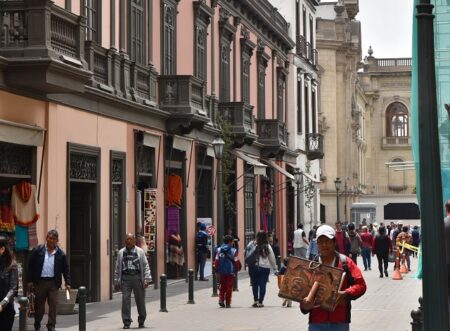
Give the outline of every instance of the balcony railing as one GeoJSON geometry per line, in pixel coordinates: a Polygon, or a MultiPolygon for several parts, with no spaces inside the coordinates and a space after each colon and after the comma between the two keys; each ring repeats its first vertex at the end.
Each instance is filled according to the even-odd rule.
{"type": "Polygon", "coordinates": [[[411,146],[411,137],[407,136],[397,136],[393,137],[383,137],[382,140],[382,147],[386,149],[395,148],[410,148],[411,146]]]}
{"type": "Polygon", "coordinates": [[[324,155],[323,150],[323,135],[318,133],[308,133],[310,134],[306,134],[306,147],[307,157],[309,160],[322,159],[324,155]]]}
{"type": "Polygon", "coordinates": [[[229,123],[232,133],[235,139],[235,145],[240,146],[244,144],[252,144],[256,137],[256,133],[254,127],[254,122],[253,109],[254,107],[244,102],[220,102],[219,105],[219,111],[224,120],[229,123]]]}
{"type": "Polygon", "coordinates": [[[270,146],[274,146],[285,147],[287,144],[287,132],[285,123],[280,121],[276,119],[260,119],[256,120],[257,124],[258,141],[264,145],[270,146]]]}
{"type": "Polygon", "coordinates": [[[296,54],[308,60],[313,66],[317,66],[318,62],[318,53],[316,49],[312,47],[311,43],[307,41],[305,37],[301,35],[297,35],[296,38],[296,54]]]}

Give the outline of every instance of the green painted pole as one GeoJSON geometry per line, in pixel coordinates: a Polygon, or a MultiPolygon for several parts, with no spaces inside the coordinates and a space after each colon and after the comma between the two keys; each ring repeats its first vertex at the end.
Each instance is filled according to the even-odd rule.
{"type": "Polygon", "coordinates": [[[434,42],[434,30],[433,26],[434,16],[432,12],[434,7],[429,0],[421,0],[417,6],[417,40],[418,96],[419,151],[420,185],[421,192],[420,197],[423,250],[423,298],[424,330],[449,330],[448,291],[445,251],[444,225],[443,220],[442,191],[438,129],[435,65],[434,42]]]}
{"type": "Polygon", "coordinates": [[[86,305],[87,291],[86,287],[80,286],[78,290],[79,313],[79,331],[86,331],[86,305]]]}
{"type": "Polygon", "coordinates": [[[19,309],[19,331],[27,331],[27,315],[28,311],[29,301],[27,297],[20,297],[20,299],[18,301],[20,306],[19,309]]]}
{"type": "Polygon", "coordinates": [[[163,273],[160,277],[160,312],[168,312],[166,305],[166,294],[167,280],[167,276],[164,274],[163,273]]]}
{"type": "Polygon", "coordinates": [[[193,269],[189,269],[188,272],[188,304],[195,304],[194,297],[194,271],[193,269]]]}

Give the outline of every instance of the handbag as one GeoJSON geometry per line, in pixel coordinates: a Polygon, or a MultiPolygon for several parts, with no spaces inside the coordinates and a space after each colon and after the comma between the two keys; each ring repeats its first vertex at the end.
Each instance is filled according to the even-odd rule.
{"type": "Polygon", "coordinates": [[[303,301],[307,297],[312,298],[315,307],[320,307],[330,312],[334,311],[338,303],[338,292],[342,285],[346,273],[342,269],[322,264],[318,262],[308,260],[296,257],[290,257],[284,276],[280,281],[279,297],[299,302],[303,301]]]}
{"type": "Polygon", "coordinates": [[[394,253],[389,253],[388,258],[388,262],[391,263],[395,263],[396,259],[396,257],[394,253]]]}

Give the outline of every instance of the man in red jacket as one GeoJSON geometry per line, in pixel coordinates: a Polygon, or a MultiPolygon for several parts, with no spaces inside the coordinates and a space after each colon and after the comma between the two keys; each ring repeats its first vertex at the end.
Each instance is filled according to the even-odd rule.
{"type": "Polygon", "coordinates": [[[346,273],[339,295],[339,303],[333,312],[329,312],[319,307],[315,307],[313,302],[309,302],[303,301],[300,306],[302,312],[305,314],[309,313],[309,331],[320,331],[324,330],[333,331],[348,331],[351,317],[351,300],[356,300],[366,292],[366,284],[361,272],[355,263],[349,258],[335,251],[336,239],[336,233],[334,229],[327,225],[323,225],[318,228],[316,235],[319,252],[319,262],[328,265],[344,269],[346,273]]]}

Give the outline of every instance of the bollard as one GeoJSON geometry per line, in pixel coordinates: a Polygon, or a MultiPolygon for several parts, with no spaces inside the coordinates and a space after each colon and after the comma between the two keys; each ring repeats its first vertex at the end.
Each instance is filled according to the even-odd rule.
{"type": "Polygon", "coordinates": [[[188,304],[195,304],[194,297],[194,273],[193,269],[189,269],[188,272],[188,304]]]}
{"type": "Polygon", "coordinates": [[[217,291],[218,285],[215,270],[214,265],[212,268],[212,278],[213,278],[212,282],[213,290],[212,297],[218,297],[218,293],[217,291]]]}
{"type": "Polygon", "coordinates": [[[422,304],[423,300],[422,297],[419,297],[419,308],[416,310],[412,310],[411,312],[411,316],[413,320],[411,323],[412,329],[410,330],[415,331],[423,331],[423,315],[422,304]]]}
{"type": "Polygon", "coordinates": [[[167,276],[164,274],[163,273],[160,277],[160,312],[168,312],[167,308],[166,307],[166,294],[167,280],[167,276]]]}
{"type": "Polygon", "coordinates": [[[239,291],[238,286],[238,273],[236,272],[235,274],[233,286],[233,291],[237,291],[235,292],[239,291]]]}
{"type": "Polygon", "coordinates": [[[20,297],[20,299],[18,301],[20,306],[19,309],[19,331],[27,331],[27,313],[29,302],[28,298],[26,297],[20,297]]]}
{"type": "Polygon", "coordinates": [[[81,285],[78,289],[78,297],[79,313],[78,311],[79,319],[79,331],[86,331],[86,307],[87,291],[86,287],[82,286],[81,285]]]}

